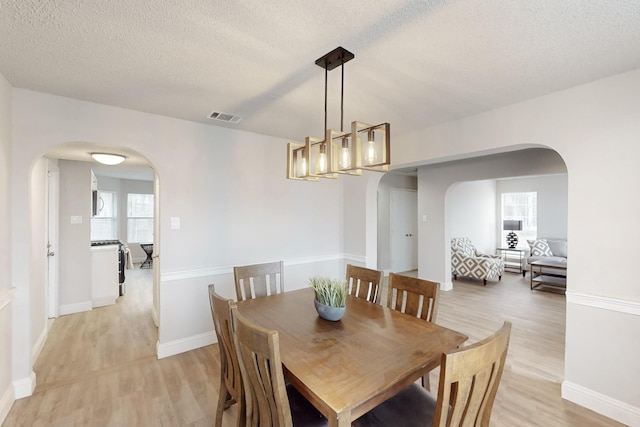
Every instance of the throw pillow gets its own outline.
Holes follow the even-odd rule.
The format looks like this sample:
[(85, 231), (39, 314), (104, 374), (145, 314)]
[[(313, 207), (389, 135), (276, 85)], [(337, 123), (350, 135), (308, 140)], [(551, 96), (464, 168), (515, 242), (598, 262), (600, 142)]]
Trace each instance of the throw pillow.
[(540, 240), (528, 241), (530, 245), (531, 251), (531, 256), (553, 256), (553, 255), (546, 240), (541, 238)]

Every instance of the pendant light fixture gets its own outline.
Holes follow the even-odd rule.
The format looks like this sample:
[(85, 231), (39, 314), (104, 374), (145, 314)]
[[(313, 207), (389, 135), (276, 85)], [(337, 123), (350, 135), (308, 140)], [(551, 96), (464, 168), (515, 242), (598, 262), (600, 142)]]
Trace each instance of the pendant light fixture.
[[(355, 121), (351, 123), (351, 127), (346, 133), (343, 128), (344, 76), (344, 64), (354, 58), (354, 54), (339, 46), (314, 62), (325, 70), (324, 124), (324, 139), (306, 137), (304, 144), (289, 142), (288, 147), (287, 178), (299, 180), (317, 181), (321, 178), (337, 178), (340, 174), (361, 175), (362, 170), (368, 170), (386, 172), (390, 163), (390, 127), (389, 123), (373, 125)], [(328, 72), (339, 66), (341, 70), (341, 91), (340, 132), (327, 127), (327, 94)]]
[(124, 156), (120, 155), (105, 153), (90, 153), (91, 157), (98, 162), (102, 164), (109, 165), (117, 165), (121, 163), (125, 160)]

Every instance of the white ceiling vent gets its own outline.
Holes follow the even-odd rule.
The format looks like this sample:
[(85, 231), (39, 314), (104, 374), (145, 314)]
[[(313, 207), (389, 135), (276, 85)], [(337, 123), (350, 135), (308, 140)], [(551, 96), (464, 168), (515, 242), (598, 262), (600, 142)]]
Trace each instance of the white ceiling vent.
[(219, 112), (213, 111), (209, 113), (208, 118), (211, 119), (225, 122), (230, 123), (237, 123), (241, 121), (241, 117), (232, 115), (230, 114)]

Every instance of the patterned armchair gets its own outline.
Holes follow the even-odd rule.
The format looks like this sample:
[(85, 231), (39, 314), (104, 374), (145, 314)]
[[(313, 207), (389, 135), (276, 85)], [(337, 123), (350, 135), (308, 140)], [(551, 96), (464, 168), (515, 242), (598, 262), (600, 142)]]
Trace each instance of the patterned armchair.
[(477, 251), (469, 238), (453, 238), (451, 241), (451, 266), (454, 279), (459, 275), (483, 280), (485, 287), (488, 279), (493, 279), (498, 278), (500, 281), (504, 270), (504, 263), (501, 257), (497, 256), (484, 254)]

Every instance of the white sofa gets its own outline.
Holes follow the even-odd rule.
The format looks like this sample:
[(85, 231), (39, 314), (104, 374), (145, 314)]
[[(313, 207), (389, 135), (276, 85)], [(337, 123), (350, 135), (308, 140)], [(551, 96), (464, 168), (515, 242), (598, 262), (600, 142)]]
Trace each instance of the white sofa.
[(527, 257), (525, 269), (527, 271), (531, 271), (531, 263), (539, 260), (552, 261), (567, 265), (567, 239), (551, 238), (540, 238), (535, 240), (528, 240), (530, 251)]

